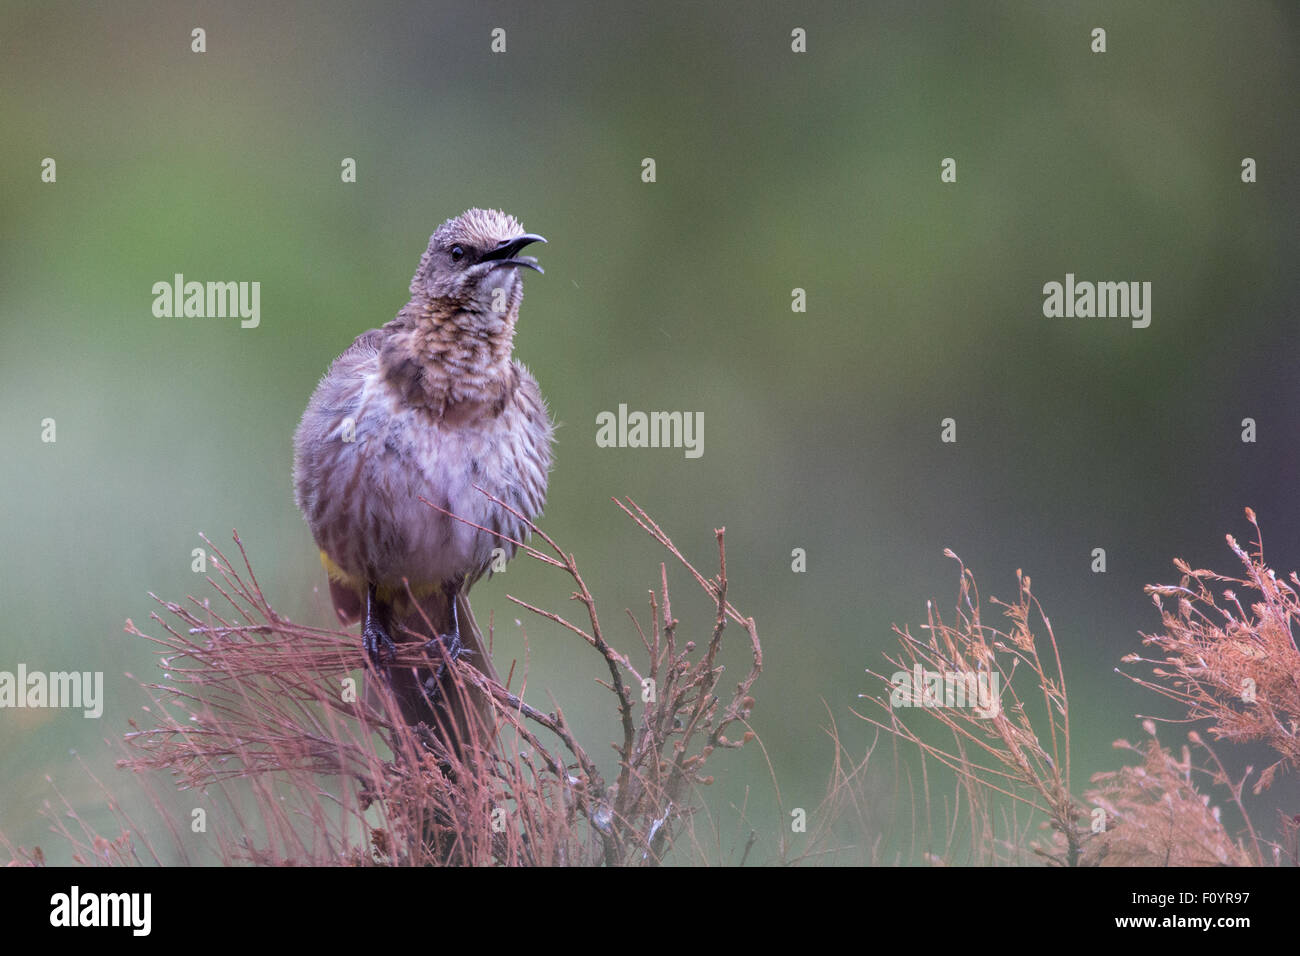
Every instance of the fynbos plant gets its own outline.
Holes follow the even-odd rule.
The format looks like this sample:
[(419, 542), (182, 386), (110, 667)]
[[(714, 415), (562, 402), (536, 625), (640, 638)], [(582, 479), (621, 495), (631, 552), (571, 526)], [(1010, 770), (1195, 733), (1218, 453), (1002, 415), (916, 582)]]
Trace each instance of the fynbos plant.
[[(517, 542), (523, 552), (570, 577), (583, 615), (576, 620), (513, 597), (514, 602), (573, 634), (604, 661), (617, 729), (615, 779), (607, 779), (558, 707), (548, 712), (527, 703), (520, 692), (485, 677), (470, 660), (447, 660), (458, 690), (484, 703), (491, 717), (455, 749), (424, 726), (409, 727), (384, 681), (354, 678), (368, 663), (355, 635), (296, 624), (272, 610), (237, 535), (241, 569), (215, 549), (214, 597), (178, 603), (159, 600), (167, 615), (152, 615), (162, 634), (151, 637), (128, 621), (127, 631), (157, 645), (166, 679), (144, 684), (152, 697), (150, 726), (132, 728), (125, 767), (147, 776), (168, 773), (177, 789), (193, 797), (191, 821), (162, 813), (180, 860), (293, 864), (656, 865), (671, 856), (702, 852), (693, 832), (699, 787), (716, 751), (740, 747), (754, 737), (747, 723), (762, 659), (756, 626), (728, 601), (724, 531), (717, 530), (718, 573), (710, 578), (696, 570), (649, 515), (629, 499), (617, 505), (668, 551), (715, 605), (712, 619), (689, 628), (672, 615), (668, 566), (661, 563), (647, 623), (632, 622), (642, 644), (637, 654), (617, 650), (600, 624), (595, 600), (573, 558), (531, 522), (527, 524), (546, 550)], [(82, 862), (163, 862), (149, 827), (137, 826), (110, 796), (123, 831), (111, 842), (87, 827), (55, 826)], [(721, 687), (719, 656), (728, 624), (739, 626), (752, 659), (748, 673), (729, 689)], [(398, 664), (420, 664), (418, 644), (400, 645)], [(40, 864), (44, 854), (8, 847), (15, 858)]]
[[(1060, 866), (1300, 864), (1300, 817), (1282, 815), (1276, 841), (1265, 838), (1253, 820), (1245, 793), (1259, 794), (1281, 774), (1300, 769), (1300, 657), (1295, 636), (1300, 623), (1300, 579), (1294, 571), (1284, 580), (1266, 566), (1256, 516), (1245, 510), (1258, 536), (1249, 554), (1230, 535), (1227, 542), (1245, 568), (1245, 577), (1232, 577), (1174, 562), (1183, 575), (1180, 584), (1147, 586), (1162, 617), (1163, 633), (1142, 636), (1158, 656), (1126, 655), (1124, 662), (1149, 664), (1151, 676), (1131, 678), (1141, 686), (1180, 703), (1187, 713), (1177, 723), (1204, 722), (1209, 735), (1224, 742), (1266, 744), (1276, 756), (1261, 772), (1249, 767), (1234, 776), (1200, 732), (1191, 731), (1179, 757), (1158, 742), (1155, 720), (1142, 721), (1148, 740), (1140, 747), (1120, 739), (1114, 747), (1141, 757), (1141, 764), (1096, 774), (1082, 801), (1072, 795), (1070, 775), (1070, 705), (1054, 633), (1024, 574), (1017, 572), (1019, 597), (1012, 604), (992, 600), (1010, 624), (997, 627), (984, 622), (974, 576), (963, 565), (956, 611), (950, 623), (930, 603), (925, 640), (897, 628), (900, 652), (886, 658), (899, 670), (894, 677), (872, 674), (893, 692), (870, 698), (886, 715), (863, 719), (917, 749), (922, 758), (922, 794), (928, 815), (931, 796), (930, 763), (936, 761), (954, 774), (959, 790), (948, 814), (934, 861), (953, 862), (961, 849), (963, 824), (975, 862), (1014, 863), (1030, 860), (1027, 851)], [(916, 689), (900, 708), (898, 674), (985, 674), (1004, 688), (1000, 713), (991, 716), (940, 698), (914, 711)], [(1029, 841), (1024, 809), (1053, 832), (1044, 845)], [(1230, 832), (1216, 799), (1231, 805), (1239, 819), (1238, 832)], [(952, 742), (936, 742), (918, 724), (928, 717)], [(1029, 684), (1024, 698), (1012, 681), (1018, 671)], [(1044, 662), (1035, 629), (1044, 635), (1051, 654)]]

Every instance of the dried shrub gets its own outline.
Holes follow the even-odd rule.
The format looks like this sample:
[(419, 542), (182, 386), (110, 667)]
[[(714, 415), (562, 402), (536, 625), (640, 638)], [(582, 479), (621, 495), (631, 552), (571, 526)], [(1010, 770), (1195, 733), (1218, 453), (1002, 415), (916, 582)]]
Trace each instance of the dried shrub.
[[(724, 530), (716, 531), (719, 573), (707, 578), (686, 559), (649, 515), (629, 499), (617, 505), (666, 550), (715, 604), (713, 620), (691, 629), (700, 639), (689, 640), (671, 610), (667, 565), (661, 564), (646, 627), (635, 622), (644, 658), (640, 664), (608, 642), (576, 560), (536, 526), (529, 527), (546, 551), (516, 541), (523, 552), (571, 577), (584, 616), (576, 621), (512, 597), (512, 601), (578, 636), (607, 666), (617, 729), (617, 779), (607, 781), (558, 708), (547, 713), (475, 669), (472, 659), (449, 662), (457, 689), (480, 703), (487, 720), (467, 728), (456, 748), (426, 726), (409, 727), (383, 681), (354, 676), (368, 666), (359, 640), (349, 633), (295, 624), (272, 610), (240, 541), (240, 569), (214, 547), (213, 597), (178, 603), (157, 599), (168, 615), (151, 615), (163, 633), (149, 636), (128, 620), (127, 631), (156, 645), (166, 679), (148, 683), (150, 727), (133, 725), (123, 766), (142, 775), (161, 824), (139, 827), (104, 788), (123, 830), (112, 841), (100, 836), (71, 813), (53, 829), (71, 844), (78, 862), (120, 864), (162, 861), (166, 854), (154, 848), (159, 825), (169, 831), (179, 861), (295, 865), (655, 865), (681, 847), (686, 855), (704, 852), (693, 834), (700, 787), (715, 751), (739, 748), (754, 737), (747, 723), (763, 658), (755, 624), (728, 602)], [(729, 622), (740, 627), (752, 658), (748, 673), (729, 691), (720, 686), (719, 654)], [(157, 775), (167, 774), (176, 789), (193, 794), (206, 823), (202, 834), (164, 807)], [(419, 644), (399, 645), (397, 664), (429, 664)], [(6, 845), (14, 861), (41, 864), (45, 854)], [(645, 678), (656, 684), (655, 699), (638, 708)]]
[[(960, 565), (960, 587), (953, 618), (948, 622), (931, 601), (927, 606), (926, 640), (913, 636), (907, 628), (893, 628), (899, 639), (899, 652), (885, 657), (899, 672), (977, 676), (998, 689), (997, 705), (984, 714), (974, 707), (943, 706), (939, 701), (912, 708), (891, 706), (896, 686), (891, 675), (867, 671), (887, 688), (881, 696), (862, 695), (883, 711), (883, 717), (859, 714), (865, 720), (922, 754), (922, 795), (929, 818), (930, 794), (928, 761), (936, 761), (955, 775), (959, 791), (955, 805), (949, 809), (941, 851), (933, 861), (949, 861), (957, 844), (955, 830), (963, 823), (975, 852), (974, 863), (1019, 863), (1027, 824), (1018, 815), (1028, 810), (1042, 815), (1065, 840), (1064, 852), (1051, 855), (1055, 863), (1076, 864), (1087, 830), (1080, 824), (1085, 812), (1070, 794), (1069, 701), (1054, 631), (1031, 589), (1031, 578), (1017, 571), (1018, 595), (1013, 603), (990, 599), (1007, 623), (1000, 626), (983, 622), (980, 594), (973, 575), (950, 550), (944, 552)], [(1020, 671), (1026, 671), (1031, 694), (1042, 701), (1037, 728), (1031, 720), (1033, 700), (1022, 698), (1012, 679)], [(952, 742), (935, 743), (918, 726), (931, 719)], [(1051, 654), (1047, 662), (1041, 657), (1035, 628), (1040, 628)], [(996, 810), (998, 797), (1010, 801), (1001, 831)]]
[(1193, 775), (1205, 774), (1207, 783), (1231, 785), (1216, 755), (1205, 746), (1196, 732), (1189, 735), (1192, 744), (1201, 746), (1213, 761), (1210, 770), (1194, 765), (1190, 747), (1184, 745), (1180, 760), (1158, 742), (1154, 721), (1146, 720), (1142, 725), (1149, 738), (1142, 747), (1119, 739), (1114, 747), (1140, 756), (1142, 763), (1093, 776), (1094, 788), (1085, 795), (1090, 805), (1105, 814), (1096, 818), (1103, 826), (1089, 843), (1083, 865), (1126, 866), (1240, 866), (1264, 863), (1257, 839), (1248, 849), (1230, 836), (1222, 821), (1220, 808), (1211, 805), (1211, 796), (1198, 790)]
[[(1217, 739), (1235, 743), (1260, 742), (1277, 752), (1277, 759), (1260, 773), (1254, 784), (1255, 794), (1270, 786), (1278, 772), (1295, 772), (1300, 766), (1300, 655), (1294, 635), (1300, 626), (1300, 579), (1294, 571), (1284, 580), (1264, 563), (1261, 531), (1252, 509), (1245, 514), (1256, 531), (1254, 550), (1248, 554), (1229, 534), (1226, 541), (1245, 569), (1245, 578), (1225, 576), (1208, 570), (1193, 570), (1180, 558), (1173, 563), (1183, 575), (1178, 586), (1152, 585), (1145, 589), (1160, 610), (1164, 633), (1143, 636), (1144, 644), (1157, 648), (1164, 657), (1149, 660), (1135, 653), (1124, 658), (1125, 663), (1148, 663), (1153, 674), (1149, 679), (1134, 678), (1141, 686), (1174, 700), (1186, 709), (1188, 720), (1209, 720), (1209, 732)], [(1215, 584), (1228, 584), (1216, 597)]]
[[(936, 761), (957, 778), (955, 801), (945, 805), (944, 834), (926, 858), (935, 863), (953, 863), (961, 851), (960, 831), (968, 834), (974, 863), (1024, 863), (1031, 853), (1053, 864), (1072, 866), (1274, 865), (1300, 862), (1300, 816), (1281, 816), (1278, 841), (1267, 840), (1254, 824), (1245, 792), (1257, 794), (1300, 763), (1300, 657), (1294, 636), (1300, 621), (1300, 578), (1293, 572), (1284, 580), (1264, 564), (1261, 534), (1253, 511), (1245, 511), (1256, 532), (1255, 549), (1247, 554), (1230, 535), (1227, 542), (1245, 568), (1245, 577), (1229, 577), (1174, 561), (1183, 576), (1179, 586), (1147, 586), (1162, 616), (1163, 632), (1142, 639), (1163, 654), (1153, 660), (1131, 653), (1123, 661), (1150, 665), (1151, 677), (1132, 677), (1140, 686), (1178, 702), (1186, 712), (1176, 723), (1203, 722), (1216, 740), (1267, 745), (1277, 757), (1259, 773), (1248, 767), (1234, 777), (1198, 731), (1190, 731), (1180, 759), (1158, 743), (1153, 719), (1142, 723), (1149, 739), (1142, 747), (1118, 740), (1115, 748), (1139, 756), (1140, 764), (1097, 774), (1081, 802), (1072, 796), (1070, 778), (1070, 711), (1064, 676), (1050, 622), (1030, 590), (1030, 579), (1018, 571), (1019, 597), (1012, 604), (991, 600), (1009, 622), (1005, 629), (982, 623), (980, 598), (972, 575), (963, 565), (957, 606), (951, 624), (929, 603), (926, 641), (896, 627), (900, 652), (886, 659), (902, 671), (997, 674), (1003, 689), (1001, 712), (989, 719), (963, 707), (896, 708), (886, 696), (869, 697), (886, 715), (863, 718), (921, 754), (925, 829), (932, 832), (930, 762)], [(952, 741), (937, 744), (917, 727), (927, 718)], [(1240, 818), (1236, 833), (1228, 828), (1216, 799)], [(1011, 682), (1018, 669), (1030, 685), (1024, 699)], [(1041, 630), (1052, 653), (1045, 664), (1034, 629)], [(1051, 831), (1044, 843), (1029, 838), (1034, 823)], [(1030, 698), (1042, 699), (1031, 717)], [(872, 675), (893, 688), (889, 676)], [(913, 805), (913, 831), (920, 830)]]

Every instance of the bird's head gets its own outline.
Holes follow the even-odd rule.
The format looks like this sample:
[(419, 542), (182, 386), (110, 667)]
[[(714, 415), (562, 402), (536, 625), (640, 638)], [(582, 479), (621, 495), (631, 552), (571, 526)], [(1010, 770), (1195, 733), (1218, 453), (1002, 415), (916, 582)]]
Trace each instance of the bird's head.
[(522, 249), (533, 243), (546, 241), (543, 237), (526, 232), (514, 217), (496, 210), (472, 209), (439, 225), (433, 234), (411, 284), (412, 295), (429, 303), (436, 314), (454, 316), (457, 323), (473, 326), (473, 330), (489, 333), (513, 326), (522, 295), (521, 268), (543, 271), (533, 257), (519, 255)]

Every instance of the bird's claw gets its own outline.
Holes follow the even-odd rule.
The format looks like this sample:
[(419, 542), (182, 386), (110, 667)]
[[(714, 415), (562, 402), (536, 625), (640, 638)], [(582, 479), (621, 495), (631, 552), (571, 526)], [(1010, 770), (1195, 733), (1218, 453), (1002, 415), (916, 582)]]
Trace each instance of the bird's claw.
[(390, 616), (385, 606), (378, 598), (376, 585), (371, 583), (367, 589), (365, 618), (362, 630), (363, 646), (369, 661), (376, 670), (381, 670), (396, 661), (396, 645), (388, 631)]
[(458, 633), (454, 632), (436, 637), (425, 642), (423, 649), (427, 651), (438, 649), (443, 660), (449, 659), (456, 660), (471, 653), (463, 644)]
[(396, 659), (396, 644), (388, 633), (374, 622), (370, 620), (363, 629), (363, 645), (368, 659), (377, 669), (381, 669), (390, 664)]
[(439, 662), (436, 670), (424, 683), (425, 692), (435, 703), (438, 699), (442, 680), (445, 673), (448, 660), (458, 660), (473, 653), (461, 642), (458, 630), (427, 641), (423, 646), (424, 651), (438, 650), (439, 654)]

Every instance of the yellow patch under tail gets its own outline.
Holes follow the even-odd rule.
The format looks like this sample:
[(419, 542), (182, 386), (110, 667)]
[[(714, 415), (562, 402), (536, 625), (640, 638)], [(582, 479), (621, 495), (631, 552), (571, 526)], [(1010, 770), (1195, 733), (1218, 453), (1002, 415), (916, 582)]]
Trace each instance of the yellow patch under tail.
[[(351, 574), (339, 566), (323, 549), (320, 553), (320, 560), (330, 580), (352, 587), (364, 596), (368, 585), (366, 581)], [(400, 599), (406, 597), (406, 587), (403, 583), (393, 584), (380, 583), (377, 588), (377, 595), (380, 600), (390, 605), (398, 603)], [(411, 592), (417, 600), (421, 600), (436, 592), (441, 585), (441, 582), (424, 583), (410, 582)]]

